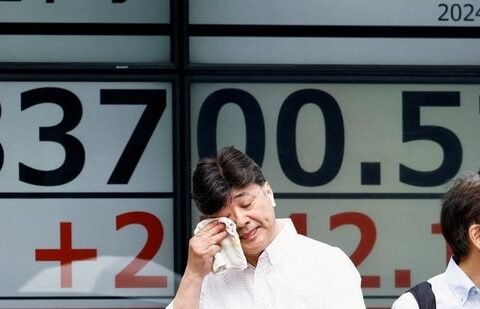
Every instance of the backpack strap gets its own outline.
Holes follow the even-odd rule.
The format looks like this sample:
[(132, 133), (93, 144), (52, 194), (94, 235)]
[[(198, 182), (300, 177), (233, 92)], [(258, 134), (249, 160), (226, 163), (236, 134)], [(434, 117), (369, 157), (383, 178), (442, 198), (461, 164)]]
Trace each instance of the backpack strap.
[(431, 285), (429, 282), (425, 281), (416, 285), (407, 291), (408, 292), (409, 292), (413, 295), (416, 300), (418, 304), (420, 309), (436, 309), (436, 303), (435, 296), (432, 290)]

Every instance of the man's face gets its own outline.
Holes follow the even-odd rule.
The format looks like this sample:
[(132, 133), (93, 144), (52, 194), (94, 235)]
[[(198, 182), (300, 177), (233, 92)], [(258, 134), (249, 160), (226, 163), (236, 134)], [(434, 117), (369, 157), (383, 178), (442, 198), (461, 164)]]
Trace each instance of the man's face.
[(258, 258), (263, 251), (273, 240), (278, 233), (278, 227), (275, 222), (275, 215), (272, 203), (273, 193), (268, 182), (261, 186), (253, 183), (243, 188), (233, 189), (231, 192), (226, 206), (212, 216), (215, 217), (227, 217), (236, 223), (238, 232), (243, 250), (249, 263), (256, 265)]

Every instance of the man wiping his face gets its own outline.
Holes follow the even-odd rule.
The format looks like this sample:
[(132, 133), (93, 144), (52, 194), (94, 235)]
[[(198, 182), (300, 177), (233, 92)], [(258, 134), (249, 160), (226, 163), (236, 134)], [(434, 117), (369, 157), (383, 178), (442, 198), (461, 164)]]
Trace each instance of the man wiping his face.
[[(249, 156), (232, 147), (226, 147), (221, 150), (217, 157), (200, 159), (193, 174), (193, 198), (198, 209), (210, 219), (200, 222), (190, 242), (187, 265), (174, 300), (166, 309), (198, 308), (205, 309), (286, 308), (302, 308), (361, 309), (365, 307), (360, 284), (360, 275), (351, 261), (340, 249), (298, 234), (290, 219), (276, 219), (274, 194), (261, 169)], [(228, 253), (239, 252), (228, 247), (237, 236), (247, 263), (246, 267), (241, 265), (241, 257), (235, 254), (233, 266), (218, 268), (219, 253), (228, 258)], [(228, 232), (232, 222), (235, 226), (238, 236)]]

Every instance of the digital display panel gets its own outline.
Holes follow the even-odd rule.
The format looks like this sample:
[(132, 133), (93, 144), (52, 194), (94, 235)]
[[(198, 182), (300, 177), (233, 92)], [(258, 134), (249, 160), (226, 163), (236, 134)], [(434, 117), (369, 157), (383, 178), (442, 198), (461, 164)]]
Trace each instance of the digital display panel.
[(146, 64), (166, 65), (172, 63), (171, 46), (173, 31), (169, 0), (63, 0), (34, 1), (30, 0), (0, 0), (0, 21), (2, 32), (0, 39), (0, 63), (40, 63), (54, 65), (59, 63), (66, 64), (113, 64), (123, 69), (124, 66)]
[(282, 0), (278, 1), (266, 0), (255, 1), (189, 0), (189, 60), (192, 65), (234, 64), (251, 65), (416, 65), (438, 66), (451, 65), (466, 66), (479, 64), (480, 43), (478, 39), (480, 26), (480, 6), (478, 2), (472, 1), (450, 2), (433, 0), (417, 1), (372, 0), (304, 1), (300, 4), (296, 1)]
[[(467, 172), (478, 171), (480, 149), (477, 142), (480, 128), (479, 84), (387, 83), (296, 82), (293, 78), (283, 77), (281, 82), (268, 82), (268, 78), (230, 82), (195, 79), (191, 84), (192, 163), (224, 146), (234, 145), (248, 154), (261, 165), (273, 189), (277, 204), (277, 217), (291, 217), (298, 231), (318, 240), (340, 247), (350, 256), (362, 275), (362, 287), (368, 308), (389, 308), (395, 299), (412, 285), (444, 271), (448, 257), (447, 247), (439, 228), (440, 198), (449, 186), (452, 178)], [(199, 214), (194, 212), (192, 227), (198, 222)]]
[(128, 81), (117, 82), (95, 81), (39, 81), (35, 82), (0, 82), (0, 105), (1, 109), (0, 130), (0, 211), (2, 219), (2, 271), (0, 301), (0, 308), (78, 308), (116, 308), (127, 305), (131, 308), (161, 308), (171, 300), (175, 291), (174, 256), (174, 183), (172, 82)]

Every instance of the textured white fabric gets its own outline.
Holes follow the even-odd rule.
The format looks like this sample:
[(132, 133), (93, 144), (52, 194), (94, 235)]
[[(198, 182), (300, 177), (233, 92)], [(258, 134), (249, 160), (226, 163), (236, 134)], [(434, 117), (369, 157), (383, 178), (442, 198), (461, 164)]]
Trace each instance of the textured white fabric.
[[(278, 219), (277, 223), (281, 225), (282, 229), (280, 233), (261, 255), (256, 268), (249, 265), (245, 270), (236, 272), (226, 272), (216, 275), (210, 274), (205, 277), (202, 287), (200, 305), (200, 309), (350, 309), (364, 309), (365, 306), (360, 285), (360, 275), (350, 259), (339, 249), (296, 233), (291, 219)], [(167, 309), (173, 308), (171, 303)]]
[[(454, 309), (458, 308), (467, 309), (480, 309), (480, 291), (456, 263), (452, 258), (451, 258), (445, 272), (429, 279), (428, 281), (431, 285), (436, 299), (436, 309)], [(402, 294), (392, 305), (392, 309), (418, 309), (419, 307), (413, 295), (410, 292)]]
[(228, 234), (226, 238), (221, 241), (221, 250), (214, 255), (213, 273), (219, 273), (228, 270), (244, 270), (247, 266), (247, 261), (242, 249), (238, 233), (237, 232), (235, 223), (228, 218), (224, 217), (217, 218), (205, 219), (198, 223), (193, 233), (196, 234), (207, 224), (216, 220), (221, 222), (226, 225), (226, 230)]

